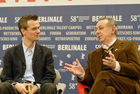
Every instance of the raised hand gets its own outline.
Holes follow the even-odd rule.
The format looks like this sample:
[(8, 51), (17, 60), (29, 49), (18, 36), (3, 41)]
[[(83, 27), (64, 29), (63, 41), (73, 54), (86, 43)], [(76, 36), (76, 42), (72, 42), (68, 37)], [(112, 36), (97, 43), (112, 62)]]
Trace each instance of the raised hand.
[(76, 59), (76, 61), (77, 65), (73, 65), (65, 63), (67, 64), (64, 64), (67, 66), (63, 67), (70, 72), (75, 75), (80, 76), (84, 74), (84, 70), (78, 59)]
[(105, 59), (103, 59), (103, 64), (107, 66), (112, 68), (113, 70), (116, 66), (116, 60), (114, 54), (112, 54), (111, 50), (109, 53), (109, 57), (105, 57)]

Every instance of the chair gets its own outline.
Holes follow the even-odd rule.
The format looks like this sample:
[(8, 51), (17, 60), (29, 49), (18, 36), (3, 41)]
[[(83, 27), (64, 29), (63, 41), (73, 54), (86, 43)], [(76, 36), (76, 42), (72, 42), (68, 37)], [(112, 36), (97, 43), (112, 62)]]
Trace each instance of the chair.
[[(58, 83), (61, 78), (61, 76), (58, 70), (56, 69), (55, 68), (56, 77), (54, 81), (55, 85), (56, 83), (57, 90), (57, 94), (64, 94), (64, 92), (66, 88), (66, 84), (62, 83)], [(2, 69), (4, 68), (0, 68), (0, 74), (1, 76)], [(1, 83), (1, 79), (0, 81)]]
[(83, 83), (78, 83), (77, 86), (78, 94), (87, 94), (85, 92), (85, 88), (89, 87), (88, 86), (81, 84)]
[(56, 77), (54, 81), (55, 85), (56, 83), (57, 90), (57, 94), (64, 94), (64, 92), (66, 88), (66, 84), (62, 83), (58, 83), (61, 78), (61, 76), (58, 70), (56, 69), (55, 68)]
[(3, 68), (0, 68), (0, 83), (1, 81), (1, 73)]

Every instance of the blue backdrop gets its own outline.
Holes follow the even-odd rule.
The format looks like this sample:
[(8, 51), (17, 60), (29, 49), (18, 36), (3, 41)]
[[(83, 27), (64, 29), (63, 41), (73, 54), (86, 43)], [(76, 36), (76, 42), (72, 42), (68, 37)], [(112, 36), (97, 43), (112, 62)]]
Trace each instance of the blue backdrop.
[(119, 39), (124, 40), (136, 41), (140, 51), (140, 5), (84, 5), (82, 6), (53, 6), (31, 7), (1, 7), (0, 10), (0, 63), (0, 67), (4, 66), (3, 65), (3, 57), (6, 49), (10, 47), (20, 43), (21, 41), (21, 36), (18, 30), (17, 23), (20, 17), (26, 14), (36, 14), (39, 16), (39, 20), (41, 25), (40, 29), (41, 29), (40, 41), (39, 39), (38, 43), (40, 44), (48, 47), (52, 49), (53, 53), (55, 68), (58, 69), (62, 77), (60, 81), (61, 82), (66, 83), (67, 87), (65, 93), (66, 94), (77, 94), (77, 90), (76, 87), (77, 83), (77, 79), (75, 76), (68, 72), (63, 68), (65, 63), (75, 64), (75, 58), (78, 58), (85, 69), (87, 58), (88, 53), (93, 50), (100, 47), (100, 44), (97, 39), (95, 33), (95, 26), (98, 19), (99, 18), (103, 16), (112, 17), (117, 21), (118, 27), (118, 33), (117, 35)]

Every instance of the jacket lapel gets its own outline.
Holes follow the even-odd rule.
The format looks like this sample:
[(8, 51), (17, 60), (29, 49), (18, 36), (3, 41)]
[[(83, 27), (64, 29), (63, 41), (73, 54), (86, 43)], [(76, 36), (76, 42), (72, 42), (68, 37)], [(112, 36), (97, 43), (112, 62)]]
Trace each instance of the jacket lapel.
[(121, 49), (123, 43), (121, 43), (121, 41), (117, 39), (113, 46), (112, 52), (114, 55), (116, 60), (117, 60), (120, 53), (120, 49)]
[(40, 46), (36, 43), (34, 53), (32, 61), (33, 65), (39, 57), (39, 56), (41, 52)]
[(25, 66), (26, 65), (25, 62), (25, 58), (23, 50), (22, 43), (17, 46), (16, 54), (19, 59), (20, 57), (20, 59), (22, 62), (22, 64), (23, 62)]

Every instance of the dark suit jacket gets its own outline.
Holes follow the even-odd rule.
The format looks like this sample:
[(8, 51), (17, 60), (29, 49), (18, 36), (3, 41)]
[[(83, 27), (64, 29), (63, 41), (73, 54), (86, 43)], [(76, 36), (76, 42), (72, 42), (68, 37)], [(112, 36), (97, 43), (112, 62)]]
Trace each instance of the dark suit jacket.
[[(120, 72), (116, 73), (122, 76), (127, 77), (131, 79), (136, 80), (137, 83), (140, 78), (140, 60), (137, 46), (136, 42), (125, 41), (121, 41), (117, 39), (113, 46), (112, 52), (115, 56), (116, 60), (119, 62), (120, 66), (121, 67)], [(81, 82), (91, 87), (96, 79), (97, 74), (101, 71), (102, 71), (102, 50), (104, 49), (100, 48), (98, 49), (97, 49), (93, 51), (88, 54), (88, 58), (87, 65), (85, 71), (85, 76), (83, 81)]]
[[(54, 80), (56, 76), (54, 69), (53, 63), (53, 59), (51, 50), (46, 47), (41, 46), (36, 43), (35, 48), (34, 54), (32, 60), (32, 65), (34, 77), (36, 82), (41, 84), (46, 83), (52, 83)], [(11, 83), (14, 82), (21, 82), (25, 72), (26, 66), (24, 53), (23, 48), (21, 43), (20, 45), (18, 45), (14, 47), (7, 49), (7, 50), (4, 57), (4, 65), (2, 75), (2, 81), (6, 81)]]

